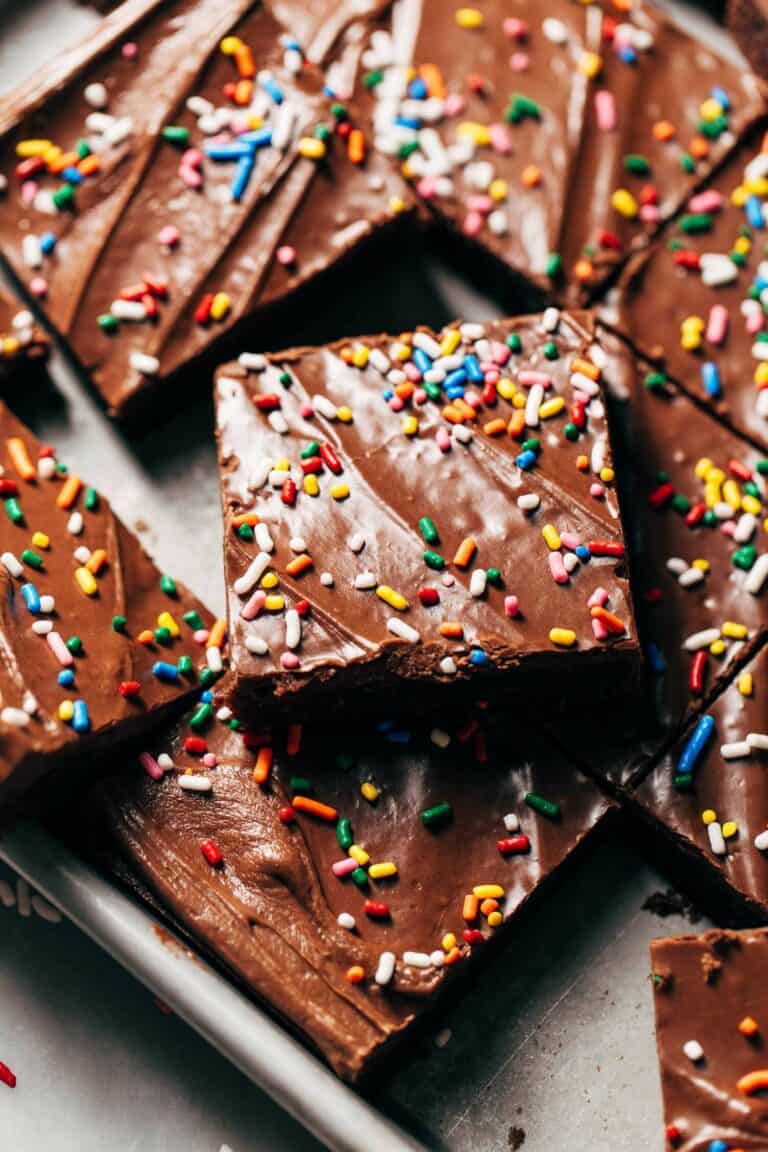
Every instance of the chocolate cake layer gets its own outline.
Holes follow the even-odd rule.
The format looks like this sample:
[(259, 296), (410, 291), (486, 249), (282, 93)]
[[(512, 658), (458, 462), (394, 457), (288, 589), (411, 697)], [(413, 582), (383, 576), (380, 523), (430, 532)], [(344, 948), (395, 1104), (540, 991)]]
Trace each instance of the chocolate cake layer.
[(651, 944), (651, 955), (657, 1040), (666, 1127), (666, 1147), (681, 1152), (725, 1152), (729, 1149), (764, 1149), (768, 1144), (768, 1103), (764, 1095), (768, 1080), (765, 1052), (766, 1015), (768, 1008), (764, 977), (768, 960), (768, 931), (741, 932), (710, 931), (704, 934), (657, 940)]
[(282, 704), (304, 711), (340, 705), (354, 688), (358, 706), (381, 713), (390, 695), (473, 681), (489, 692), (520, 688), (537, 675), (549, 694), (553, 676), (604, 671), (614, 662), (630, 680), (639, 656), (624, 565), (624, 548), (600, 378), (600, 356), (587, 315), (560, 314), (553, 309), (544, 315), (488, 324), (455, 324), (437, 335), (426, 329), (264, 357), (247, 353), (217, 373), (218, 434), (222, 475), (232, 662), (238, 712), (250, 718)]

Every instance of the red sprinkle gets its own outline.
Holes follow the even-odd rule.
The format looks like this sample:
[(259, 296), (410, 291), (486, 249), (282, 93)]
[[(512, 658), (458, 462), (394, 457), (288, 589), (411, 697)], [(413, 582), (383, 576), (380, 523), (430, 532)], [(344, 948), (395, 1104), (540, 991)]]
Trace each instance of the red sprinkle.
[(701, 522), (706, 512), (706, 506), (702, 503), (696, 503), (689, 510), (685, 517), (686, 524), (690, 527), (694, 527)]
[(291, 506), (295, 504), (297, 492), (297, 487), (295, 481), (290, 478), (284, 481), (281, 490), (281, 499), (284, 504)]
[(728, 462), (727, 469), (736, 478), (745, 482), (751, 480), (753, 474), (751, 469), (738, 460), (733, 459)]
[(310, 602), (306, 599), (303, 599), (296, 602), (295, 609), (299, 616), (303, 618), (309, 615), (311, 608)]
[(706, 650), (702, 649), (695, 653), (691, 662), (689, 674), (689, 687), (691, 692), (697, 695), (701, 695), (703, 691), (706, 668), (708, 660), (708, 654)]
[(599, 234), (598, 240), (600, 247), (616, 250), (621, 250), (622, 244), (620, 237), (614, 233), (606, 230), (602, 230)]
[(207, 862), (213, 867), (215, 867), (222, 863), (223, 857), (221, 852), (213, 840), (209, 839), (205, 839), (200, 844), (200, 849)]
[(673, 254), (673, 263), (678, 266), (693, 270), (698, 270), (700, 265), (699, 256), (697, 253), (689, 250), (679, 250)]
[(383, 902), (374, 901), (366, 899), (363, 906), (366, 914), (373, 919), (384, 919), (389, 918), (390, 913), (388, 904)]
[(464, 941), (470, 945), (482, 943), (484, 941), (484, 937), (482, 933), (479, 929), (473, 929), (469, 928), (463, 930), (462, 935)]
[(295, 823), (297, 818), (297, 814), (292, 806), (287, 805), (280, 808), (278, 815), (281, 822), (287, 825)]
[(190, 736), (184, 739), (184, 750), (193, 755), (203, 755), (207, 750), (207, 743), (203, 738), (195, 736)]
[(320, 447), (320, 454), (326, 466), (335, 474), (340, 474), (342, 471), (342, 465), (335, 451), (331, 445), (327, 443), (323, 443)]
[(194, 317), (196, 323), (201, 324), (207, 323), (209, 319), (214, 297), (214, 293), (206, 293), (201, 298), (195, 310)]
[(674, 486), (668, 482), (661, 485), (657, 488), (649, 495), (648, 500), (651, 507), (656, 508), (661, 508), (673, 498), (674, 494)]
[(281, 397), (276, 394), (261, 394), (253, 396), (253, 404), (258, 410), (268, 412), (281, 408)]
[(301, 461), (301, 467), (304, 474), (314, 473), (318, 473), (322, 472), (324, 467), (322, 459), (318, 456), (314, 456)]
[(0, 478), (0, 497), (12, 497), (18, 495), (19, 490), (17, 482), (13, 480), (5, 478)]
[(417, 594), (420, 601), (423, 606), (430, 607), (439, 603), (439, 593), (435, 588), (429, 587), (426, 587), (419, 589)]
[(15, 1075), (8, 1066), (1, 1062), (0, 1063), (0, 1081), (12, 1089), (16, 1087), (17, 1080)]
[(497, 841), (497, 846), (500, 852), (504, 856), (518, 854), (530, 851), (530, 843), (529, 839), (526, 835), (520, 834)]
[(601, 541), (588, 542), (587, 546), (592, 556), (597, 557), (613, 557), (620, 558), (624, 556), (625, 552), (624, 544), (620, 542)]
[(118, 692), (124, 697), (129, 698), (138, 695), (141, 690), (141, 682), (134, 680), (129, 681), (124, 681), (119, 684)]

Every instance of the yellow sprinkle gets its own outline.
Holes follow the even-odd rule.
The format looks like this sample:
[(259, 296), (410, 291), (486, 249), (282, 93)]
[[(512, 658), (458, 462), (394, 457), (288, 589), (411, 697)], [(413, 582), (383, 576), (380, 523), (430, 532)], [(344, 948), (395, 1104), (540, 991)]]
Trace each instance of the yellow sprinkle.
[(267, 595), (264, 602), (264, 606), (267, 611), (274, 612), (281, 611), (285, 605), (285, 601), (283, 596), (279, 594), (274, 594), (272, 595)]
[(540, 419), (545, 420), (557, 415), (565, 408), (565, 399), (561, 395), (550, 399), (542, 403), (539, 408), (539, 415)]
[(21, 158), (29, 158), (42, 155), (53, 146), (51, 140), (41, 139), (27, 139), (18, 142), (16, 146), (16, 154)]
[(719, 639), (712, 642), (709, 647), (710, 654), (716, 657), (722, 656), (726, 649), (726, 644), (723, 639)]
[(703, 558), (697, 558), (693, 560), (691, 567), (707, 573), (710, 569), (710, 565), (709, 561)]
[(472, 891), (474, 896), (479, 900), (490, 899), (503, 899), (505, 894), (504, 888), (497, 884), (481, 884), (473, 887)]
[(228, 294), (224, 292), (217, 292), (211, 305), (210, 314), (214, 320), (220, 320), (224, 318), (230, 310), (231, 304), (230, 298)]
[(733, 250), (742, 255), (747, 255), (752, 247), (749, 238), (741, 236), (736, 239), (732, 246)]
[(64, 722), (69, 722), (73, 719), (74, 707), (73, 702), (69, 700), (63, 700), (58, 707), (58, 714), (60, 719)]
[(598, 76), (602, 68), (602, 59), (597, 53), (591, 52), (584, 52), (579, 60), (578, 67), (581, 73), (590, 79)]
[(12, 356), (19, 350), (20, 344), (19, 340), (12, 336), (7, 336), (2, 339), (2, 349), (4, 354), (8, 356)]
[(461, 137), (467, 137), (473, 141), (477, 146), (488, 146), (491, 140), (489, 127), (478, 122), (464, 121), (459, 124), (456, 129), (456, 134)]
[(722, 826), (722, 834), (725, 839), (729, 839), (735, 836), (738, 830), (738, 824), (734, 821), (726, 821)]
[(279, 577), (274, 571), (265, 573), (260, 582), (260, 586), (264, 589), (269, 589), (277, 587), (279, 583)]
[(496, 389), (498, 394), (505, 400), (511, 400), (515, 396), (516, 388), (514, 382), (507, 378), (502, 378), (497, 382)]
[(488, 188), (488, 193), (493, 201), (502, 201), (507, 198), (508, 190), (508, 182), (498, 177), (492, 181)]
[(716, 812), (712, 809), (707, 809), (702, 812), (702, 820), (705, 825), (708, 825), (716, 821)]
[(290, 471), (290, 461), (286, 458), (281, 458), (273, 464), (272, 469), (274, 471)]
[(395, 215), (402, 213), (406, 207), (406, 202), (400, 197), (394, 196), (389, 199), (388, 207), (391, 213)]
[(176, 637), (180, 634), (180, 630), (174, 618), (171, 613), (167, 611), (163, 611), (157, 618), (157, 623), (160, 628), (164, 628), (168, 630), (172, 637)]
[(731, 203), (737, 207), (743, 207), (746, 202), (749, 193), (744, 185), (740, 185), (734, 189), (731, 195)]
[(399, 342), (392, 346), (391, 356), (401, 362), (404, 362), (410, 359), (411, 355), (411, 347), (407, 344)]
[(409, 415), (402, 420), (402, 431), (405, 436), (413, 436), (418, 433), (419, 425), (418, 418), (412, 415)]
[(703, 494), (705, 505), (710, 509), (720, 502), (721, 488), (719, 484), (706, 483)]
[(512, 399), (513, 407), (520, 409), (525, 407), (526, 401), (525, 397), (522, 392), (516, 391)]
[(96, 594), (98, 590), (98, 585), (92, 573), (86, 567), (78, 567), (75, 571), (75, 578), (80, 588), (88, 596), (92, 596)]
[(562, 628), (554, 628), (550, 630), (549, 637), (550, 641), (558, 646), (567, 647), (572, 647), (576, 641), (576, 634), (573, 630)]
[(718, 119), (723, 113), (722, 105), (715, 98), (709, 98), (700, 105), (699, 114), (703, 120), (711, 122)]
[(487, 923), (489, 927), (494, 928), (500, 926), (503, 921), (503, 914), (498, 910), (491, 913), (487, 918)]
[(746, 638), (748, 634), (748, 629), (746, 625), (731, 621), (727, 621), (722, 624), (721, 631), (722, 635), (731, 639), (742, 640)]
[(615, 478), (615, 472), (613, 468), (608, 466), (605, 466), (600, 470), (599, 477), (604, 484), (609, 484), (613, 482)]
[(349, 486), (345, 483), (339, 483), (332, 486), (330, 490), (330, 494), (333, 499), (340, 501), (346, 499), (349, 495)]
[(751, 673), (747, 672), (744, 672), (739, 675), (737, 682), (738, 692), (744, 696), (751, 696), (753, 692), (753, 678)]
[(698, 460), (695, 466), (694, 470), (696, 478), (704, 480), (713, 466), (713, 462), (709, 458), (703, 457)]
[(349, 423), (353, 422), (353, 415), (352, 411), (348, 406), (344, 405), (337, 410), (337, 418), (343, 423)]
[(364, 368), (368, 362), (370, 354), (370, 350), (367, 346), (360, 344), (355, 349), (352, 357), (352, 361), (355, 367)]
[(756, 497), (748, 494), (742, 496), (741, 505), (742, 511), (756, 516), (760, 514), (761, 510), (761, 501)]
[(359, 866), (363, 867), (369, 863), (370, 858), (369, 854), (359, 845), (353, 843), (348, 850), (348, 855), (356, 861)]
[(768, 195), (768, 178), (764, 177), (759, 177), (747, 181), (744, 187), (748, 195), (755, 195), (764, 198)]
[(758, 387), (762, 387), (768, 384), (768, 362), (763, 361), (756, 367), (753, 378), (754, 382)]
[(445, 952), (450, 952), (456, 945), (456, 937), (454, 933), (449, 932), (444, 935), (441, 941), (441, 946)]
[(237, 50), (241, 47), (242, 43), (241, 38), (234, 36), (228, 36), (221, 40), (219, 47), (222, 53), (226, 55), (234, 55)]
[(304, 476), (303, 487), (306, 494), (312, 497), (318, 496), (320, 490), (317, 476), (314, 474), (308, 474)]
[(705, 477), (706, 482), (711, 483), (715, 483), (722, 485), (726, 478), (725, 472), (719, 467), (711, 466)]
[(62, 154), (62, 148), (56, 145), (53, 145), (44, 151), (42, 155), (46, 165), (54, 164)]
[(247, 119), (247, 126), (250, 131), (255, 131), (263, 127), (264, 121), (262, 117), (256, 116), (252, 116)]
[(449, 356), (453, 354), (461, 341), (461, 335), (459, 329), (449, 329), (444, 334), (440, 346), (440, 351), (442, 356)]
[(626, 218), (633, 218), (637, 216), (639, 209), (637, 201), (633, 195), (627, 189), (618, 189), (611, 195), (611, 205), (613, 209)]
[(408, 607), (408, 602), (404, 596), (387, 585), (379, 585), (376, 589), (376, 595), (391, 607), (399, 611), (405, 611)]
[(369, 876), (374, 880), (388, 878), (397, 875), (397, 866), (392, 862), (388, 861), (371, 865), (368, 871)]
[(323, 141), (314, 137), (302, 137), (299, 142), (298, 147), (299, 154), (303, 157), (316, 160), (321, 159), (326, 155), (326, 147)]
[(561, 548), (561, 541), (560, 536), (556, 528), (550, 524), (545, 524), (540, 532), (550, 550), (555, 551)]
[(32, 535), (32, 543), (35, 547), (40, 548), (45, 550), (49, 548), (50, 540), (48, 536), (43, 532), (37, 531)]
[(728, 479), (723, 485), (723, 499), (735, 510), (739, 510), (741, 505), (741, 494), (739, 485), (734, 479)]
[(458, 8), (455, 13), (455, 19), (457, 24), (461, 27), (467, 29), (473, 29), (481, 27), (483, 23), (483, 16), (481, 11), (475, 8)]
[(361, 786), (361, 793), (366, 800), (371, 803), (375, 802), (378, 798), (380, 794), (380, 791), (374, 783), (370, 781), (365, 781)]

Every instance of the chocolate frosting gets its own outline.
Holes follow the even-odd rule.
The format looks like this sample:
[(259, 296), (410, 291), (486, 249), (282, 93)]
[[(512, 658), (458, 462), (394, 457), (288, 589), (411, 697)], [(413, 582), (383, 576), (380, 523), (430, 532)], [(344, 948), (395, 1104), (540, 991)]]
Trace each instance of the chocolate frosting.
[(741, 50), (757, 75), (765, 77), (768, 73), (768, 6), (764, 0), (729, 0), (725, 6), (726, 23)]
[[(594, 383), (582, 433), (573, 441), (564, 432), (573, 399), (580, 394), (579, 358), (599, 376), (600, 348), (593, 346), (588, 317), (552, 314), (482, 325), (453, 326), (437, 336), (422, 328), (414, 338), (370, 337), (354, 343), (278, 354), (247, 370), (247, 355), (217, 374), (218, 430), (222, 471), (232, 660), (241, 714), (253, 716), (256, 703), (290, 695), (294, 707), (303, 689), (312, 687), (307, 706), (322, 693), (330, 703), (352, 684), (387, 692), (387, 682), (453, 683), (479, 676), (493, 683), (491, 669), (544, 668), (548, 674), (567, 663), (588, 668), (637, 655), (603, 401)], [(500, 367), (485, 365), (509, 400), (496, 391), (471, 422), (451, 425), (445, 394), (394, 410), (386, 401), (388, 382), (401, 379), (397, 365), (416, 367), (419, 341), (428, 340), (437, 369), (436, 342), (447, 340), (459, 365), (498, 354)], [(533, 379), (547, 382), (543, 397), (565, 405), (551, 420), (536, 418), (512, 437), (506, 424), (527, 400)], [(330, 444), (338, 458), (335, 474), (316, 457), (319, 496), (302, 487), (302, 453), (310, 443)], [(597, 639), (588, 602), (599, 588), (624, 630)], [(268, 568), (280, 575), (275, 612), (257, 585)], [(286, 610), (307, 610), (291, 657)], [(521, 466), (524, 437), (539, 437), (541, 448), (534, 467)], [(247, 515), (260, 520), (255, 539), (241, 540), (238, 526)], [(550, 633), (556, 628), (573, 630), (574, 648), (558, 648)], [(463, 565), (453, 559), (465, 538), (475, 541), (476, 553)], [(298, 489), (293, 503), (285, 503), (281, 478), (293, 477)], [(499, 569), (480, 593), (471, 590), (477, 574)], [(558, 584), (549, 565), (571, 563), (575, 566)], [(573, 550), (592, 543), (594, 556), (581, 564)], [(438, 537), (430, 543), (418, 525), (427, 517)], [(460, 636), (440, 634), (439, 625), (459, 621)], [(291, 574), (297, 554), (310, 557), (303, 572)], [(480, 402), (480, 387), (468, 383), (465, 396)], [(438, 602), (425, 605), (418, 594), (425, 587)], [(358, 349), (367, 360), (360, 368), (349, 362)], [(334, 499), (335, 484), (343, 484), (349, 498)], [(551, 528), (567, 539), (545, 542)], [(511, 353), (507, 339), (519, 340), (520, 351)], [(616, 554), (602, 555), (598, 542), (606, 543)], [(517, 504), (528, 497), (535, 503), (529, 511)]]
[[(548, 745), (517, 738), (498, 745), (481, 716), (464, 725), (447, 747), (430, 746), (425, 735), (393, 726), (383, 732), (356, 733), (348, 726), (334, 735), (335, 756), (322, 736), (290, 755), (276, 739), (271, 773), (263, 786), (253, 780), (259, 735), (232, 731), (228, 721), (217, 720), (201, 735), (217, 766), (208, 769), (184, 748), (190, 729), (184, 725), (169, 729), (153, 750), (170, 754), (175, 765), (160, 782), (149, 778), (135, 761), (101, 785), (87, 804), (92, 817), (115, 836), (124, 858), (179, 924), (252, 992), (273, 1007), (313, 1044), (341, 1076), (351, 1079), (398, 1033), (407, 1028), (451, 975), (482, 954), (481, 942), (498, 933), (481, 912), (470, 924), (462, 916), (464, 896), (479, 884), (501, 884), (500, 917), (508, 927), (528, 900), (604, 817), (610, 806), (597, 790)], [(398, 874), (388, 879), (369, 879), (362, 889), (332, 873), (331, 866), (348, 856), (337, 839), (336, 820), (324, 821), (295, 808), (289, 825), (278, 816), (299, 792), (309, 794), (350, 821), (354, 841), (376, 862), (394, 862)], [(537, 814), (523, 799), (531, 791), (561, 805), (556, 818)], [(513, 835), (528, 836), (530, 850), (503, 857), (496, 843)], [(185, 773), (205, 774), (213, 788), (207, 795), (182, 790)], [(375, 975), (384, 952), (396, 954), (395, 974), (386, 984), (376, 983)], [(453, 814), (427, 828), (420, 814), (446, 802)], [(216, 868), (207, 863), (199, 845), (212, 840), (224, 859)], [(388, 904), (389, 916), (374, 920), (363, 909), (366, 899)], [(351, 983), (347, 973), (355, 965), (364, 971), (361, 983)], [(508, 832), (503, 817), (518, 817), (520, 833)], [(342, 913), (354, 916), (354, 931), (337, 923)], [(375, 787), (370, 801), (360, 793), (363, 784)], [(453, 728), (434, 739), (448, 740)]]
[[(768, 961), (768, 932), (755, 930), (742, 932), (711, 931), (701, 935), (656, 940), (651, 945), (658, 1052), (668, 1140), (666, 1146), (682, 1152), (708, 1152), (718, 1140), (731, 1149), (764, 1149), (768, 1143), (768, 1102), (760, 1092), (739, 1090), (739, 1081), (753, 1071), (766, 1068), (765, 1047), (766, 1009), (765, 974)], [(691, 1041), (697, 1042), (703, 1051), (702, 1058), (692, 1061), (683, 1049)], [(750, 1017), (758, 1028), (751, 1037), (740, 1030), (739, 1025)]]
[[(47, 767), (56, 763), (55, 754), (72, 745), (125, 736), (148, 725), (175, 701), (182, 702), (198, 690), (198, 667), (205, 664), (204, 652), (193, 637), (194, 628), (181, 620), (184, 613), (195, 610), (207, 626), (212, 618), (182, 585), (168, 585), (169, 594), (160, 587), (161, 575), (133, 535), (114, 514), (105, 499), (83, 485), (71, 501), (66, 498), (76, 478), (57, 471), (58, 461), (4, 405), (0, 405), (0, 486), (4, 505), (0, 524), (0, 804), (19, 794)], [(165, 681), (152, 671), (158, 661), (175, 667), (183, 655), (193, 662), (188, 674)], [(151, 635), (163, 622), (162, 613), (170, 613), (178, 635), (160, 644)], [(27, 478), (19, 470), (18, 444), (22, 445), (31, 468)], [(73, 720), (66, 720), (59, 709), (72, 705), (76, 710)], [(134, 681), (130, 694), (122, 696), (119, 685)], [(59, 683), (59, 674), (75, 674), (71, 683)], [(148, 628), (152, 642), (139, 642), (139, 635)], [(124, 625), (113, 626), (114, 617), (123, 617)], [(80, 725), (83, 705), (88, 723)], [(99, 565), (99, 549), (106, 553)]]

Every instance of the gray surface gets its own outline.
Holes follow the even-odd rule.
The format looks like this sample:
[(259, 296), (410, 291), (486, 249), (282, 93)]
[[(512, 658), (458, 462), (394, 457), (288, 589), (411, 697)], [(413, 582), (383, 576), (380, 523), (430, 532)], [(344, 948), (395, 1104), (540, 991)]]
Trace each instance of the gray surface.
[[(662, 1132), (646, 949), (650, 937), (690, 927), (675, 917), (663, 923), (640, 908), (646, 895), (663, 885), (614, 831), (526, 924), (525, 934), (496, 956), (475, 987), (440, 1024), (452, 1029), (448, 1045), (439, 1049), (426, 1037), (375, 1086), (384, 1106), (401, 1114), (432, 1143), (462, 1152), (509, 1151), (514, 1127), (525, 1132), (525, 1152), (661, 1149)], [(226, 1141), (235, 1152), (315, 1149), (316, 1143), (177, 1018), (162, 1015), (147, 992), (69, 924), (53, 925), (0, 908), (0, 1056), (20, 1077), (15, 1093), (0, 1086), (0, 1147), (18, 1152), (214, 1152)], [(108, 420), (59, 355), (52, 366), (58, 394), (32, 406), (19, 396), (18, 411), (109, 496), (162, 566), (182, 577), (214, 608), (223, 608), (219, 511), (208, 385), (173, 419), (129, 442)], [(380, 305), (361, 315), (359, 300), (337, 301), (326, 336), (363, 329), (494, 313), (443, 271), (429, 267), (421, 279), (416, 255), (406, 277), (376, 267)], [(33, 0), (13, 5), (0, 1), (0, 88), (8, 88), (51, 51), (53, 25), (57, 46), (86, 30), (94, 15), (68, 0)]]

